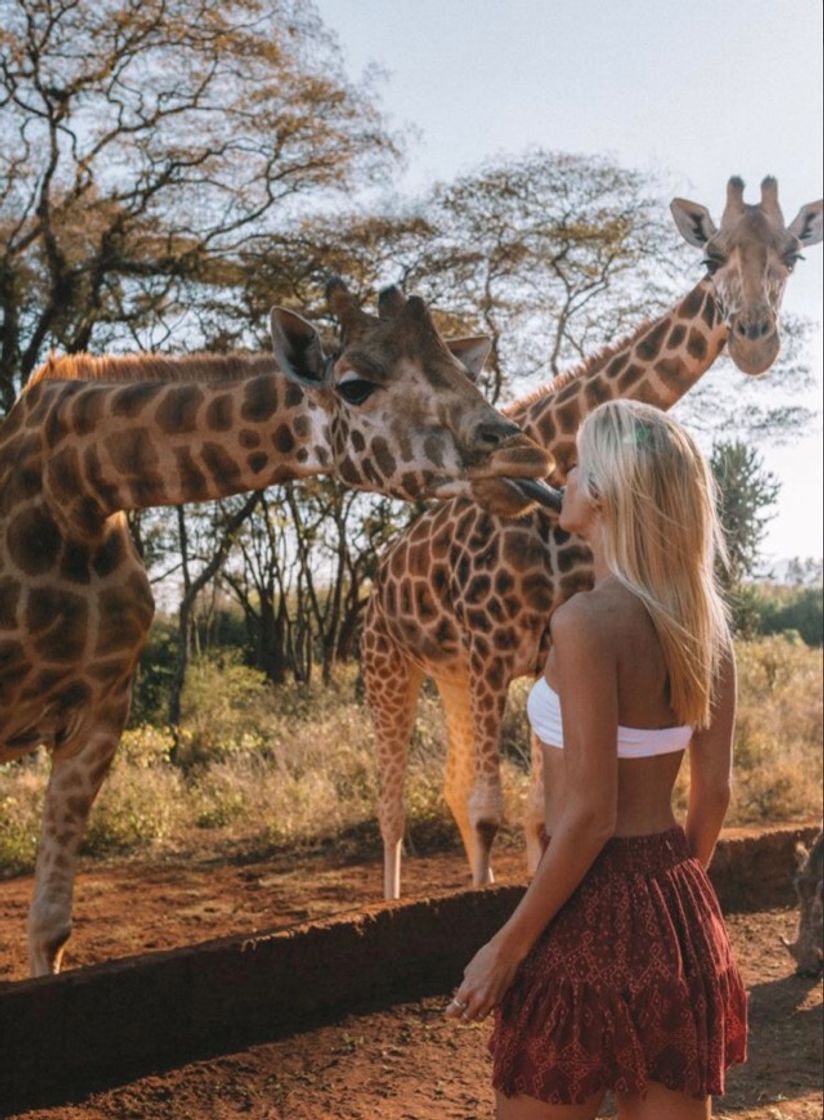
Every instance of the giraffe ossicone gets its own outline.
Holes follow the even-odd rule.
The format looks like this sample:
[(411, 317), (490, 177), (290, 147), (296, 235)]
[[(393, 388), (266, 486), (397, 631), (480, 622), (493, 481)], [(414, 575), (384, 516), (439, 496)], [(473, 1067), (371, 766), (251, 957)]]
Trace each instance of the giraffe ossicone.
[(276, 308), (270, 317), (275, 355), (51, 357), (35, 372), (0, 428), (0, 762), (15, 759), (45, 744), (53, 753), (29, 922), (30, 961), (35, 976), (57, 971), (70, 928), (76, 857), (91, 806), (109, 767), (128, 714), (134, 669), (147, 637), (154, 610), (148, 578), (128, 532), (124, 510), (213, 499), (317, 474), (335, 474), (349, 485), (407, 499), (467, 494), (505, 512), (518, 512), (531, 503), (508, 478), (542, 479), (552, 463), (548, 454), (487, 403), (471, 379), (484, 341), (464, 340), (454, 344), (468, 370), (441, 338), (424, 303), (393, 290), (381, 296), (378, 317), (368, 316), (339, 279), (329, 287), (329, 302), (343, 330), (340, 350), (327, 354), (314, 327), (292, 311)]
[[(375, 727), (380, 787), (379, 813), (384, 849), (384, 893), (387, 898), (399, 898), (404, 816), (403, 792), (407, 748), (423, 675), (434, 677), (445, 709), (448, 737), (444, 797), (459, 827), (475, 886), (491, 882), (490, 849), (504, 812), (499, 767), (499, 742), (508, 686), (516, 678), (541, 672), (548, 652), (550, 614), (566, 599), (591, 585), (591, 556), (584, 542), (561, 531), (554, 516), (540, 509), (519, 521), (503, 521), (461, 499), (427, 511), (388, 548), (380, 563), (366, 614), (362, 650), (366, 694)], [(576, 433), (583, 418), (602, 401), (622, 397), (669, 409), (710, 368), (726, 344), (735, 363), (747, 374), (761, 374), (778, 353), (778, 318), (785, 285), (801, 249), (822, 239), (822, 201), (803, 206), (789, 227), (784, 227), (774, 179), (764, 179), (760, 203), (744, 204), (742, 181), (733, 177), (718, 228), (705, 207), (678, 198), (672, 205), (673, 218), (686, 240), (703, 250), (707, 275), (668, 312), (506, 409), (507, 414), (553, 455), (557, 465), (549, 481), (560, 486), (576, 456)], [(527, 801), (526, 837), (530, 867), (537, 863), (543, 803), (540, 782), (541, 756), (533, 741), (533, 781)]]

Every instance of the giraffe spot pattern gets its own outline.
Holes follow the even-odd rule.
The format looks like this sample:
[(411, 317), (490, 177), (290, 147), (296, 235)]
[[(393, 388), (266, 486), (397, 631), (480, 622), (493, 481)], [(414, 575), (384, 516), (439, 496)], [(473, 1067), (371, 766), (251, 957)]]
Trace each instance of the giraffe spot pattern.
[(680, 393), (683, 381), (686, 376), (686, 366), (682, 359), (675, 357), (668, 357), (660, 359), (654, 366), (656, 372), (671, 391)]
[(47, 468), (48, 485), (55, 500), (59, 503), (68, 503), (85, 489), (81, 470), (80, 457), (76, 448), (69, 446), (58, 451), (50, 458)]
[(705, 358), (707, 351), (707, 346), (706, 339), (699, 331), (692, 329), (689, 334), (687, 345), (687, 349), (690, 355), (699, 360)]
[(239, 487), (242, 481), (242, 474), (239, 466), (222, 445), (212, 442), (202, 444), (202, 457), (204, 465), (211, 473), (213, 477), (234, 487)]
[(679, 306), (677, 313), (680, 318), (685, 319), (693, 319), (699, 312), (702, 306), (703, 294), (700, 287), (696, 287), (686, 296)]
[(56, 563), (61, 544), (61, 536), (59, 528), (49, 512), (42, 506), (36, 506), (25, 508), (10, 521), (7, 531), (7, 543), (10, 555), (16, 566), (27, 575), (39, 575), (52, 569)]
[(121, 418), (132, 419), (140, 414), (146, 406), (166, 389), (162, 384), (139, 383), (115, 390), (111, 395), (110, 414), (113, 418)]
[(234, 420), (234, 407), (233, 398), (228, 392), (214, 397), (209, 403), (205, 412), (205, 418), (208, 428), (214, 432), (225, 432), (232, 428)]
[(247, 450), (255, 449), (261, 446), (261, 437), (259, 432), (251, 429), (242, 429), (238, 434), (238, 441), (241, 447)]
[(0, 578), (0, 627), (4, 631), (8, 632), (16, 629), (22, 586), (18, 581), (10, 577)]
[(166, 395), (159, 404), (155, 413), (155, 421), (162, 432), (171, 435), (193, 434), (198, 428), (197, 414), (205, 398), (202, 390), (195, 385), (182, 385), (166, 391)]
[[(443, 457), (444, 446), (443, 441), (433, 434), (428, 434), (424, 440), (424, 454), (429, 463), (439, 468), (443, 467), (444, 460)], [(406, 458), (411, 458), (411, 455)]]
[(150, 432), (148, 428), (141, 427), (117, 432), (104, 440), (104, 445), (114, 467), (120, 474), (139, 478), (143, 481), (150, 482), (148, 478), (159, 467), (159, 456)]
[(59, 568), (60, 575), (69, 582), (81, 584), (88, 584), (91, 579), (91, 574), (88, 549), (71, 540), (66, 540), (63, 547)]
[(70, 411), (70, 428), (76, 436), (83, 436), (93, 434), (100, 425), (104, 415), (105, 407), (105, 393), (97, 388), (90, 388), (76, 395), (73, 400)]
[[(99, 497), (104, 506), (110, 509), (118, 508), (119, 493), (117, 487), (107, 481), (97, 447), (92, 443), (87, 446), (83, 453), (83, 470), (86, 480), (85, 490), (92, 489)], [(89, 499), (93, 500), (91, 495), (85, 495)]]
[(82, 655), (85, 644), (88, 610), (87, 599), (69, 592), (65, 588), (47, 587), (34, 587), (29, 590), (25, 614), (25, 624), (33, 639), (33, 646), (44, 660), (51, 662), (74, 662)]
[[(394, 458), (390, 451), (387, 441), (383, 437), (377, 436), (372, 440), (370, 449), (375, 459), (378, 469), (382, 474), (383, 478), (389, 478), (395, 473), (396, 467), (396, 463)], [(436, 460), (440, 466), (440, 458)], [(376, 481), (380, 481), (376, 477)]]
[(262, 452), (258, 452), (249, 456), (247, 461), (249, 468), (254, 475), (261, 473), (266, 467), (269, 461), (268, 456)]
[(285, 455), (290, 453), (295, 448), (295, 440), (291, 429), (287, 424), (283, 423), (278, 426), (273, 435), (272, 440), (275, 449), (280, 453)]
[(643, 361), (652, 361), (660, 352), (666, 335), (669, 329), (669, 322), (666, 320), (656, 325), (639, 340), (636, 347), (637, 354)]
[(97, 576), (102, 579), (112, 574), (123, 562), (126, 552), (126, 547), (123, 535), (125, 530), (118, 528), (111, 530), (105, 538), (100, 546), (95, 549), (92, 555), (92, 566)]
[(192, 501), (202, 500), (208, 497), (208, 480), (195, 462), (191, 451), (188, 446), (174, 448), (174, 454), (177, 468), (180, 478), (181, 486), (190, 497)]
[(624, 352), (613, 357), (609, 362), (605, 371), (607, 378), (614, 379), (619, 375), (626, 365), (629, 358), (628, 353)]
[(576, 432), (580, 424), (580, 407), (577, 401), (557, 408), (557, 417), (560, 430), (565, 433)]

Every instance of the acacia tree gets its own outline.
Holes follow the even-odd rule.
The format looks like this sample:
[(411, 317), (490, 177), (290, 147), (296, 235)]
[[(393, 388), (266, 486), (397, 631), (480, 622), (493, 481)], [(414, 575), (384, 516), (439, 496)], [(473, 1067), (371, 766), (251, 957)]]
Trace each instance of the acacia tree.
[(377, 175), (398, 150), (383, 125), (371, 88), (354, 86), (344, 75), (338, 50), (306, 0), (228, 0), (220, 6), (193, 0), (0, 0), (0, 403), (8, 409), (17, 388), (51, 344), (69, 351), (118, 343), (192, 345), (184, 315), (199, 286), (223, 282), (237, 255), (295, 216), (297, 202), (317, 192), (350, 187), (357, 179)]

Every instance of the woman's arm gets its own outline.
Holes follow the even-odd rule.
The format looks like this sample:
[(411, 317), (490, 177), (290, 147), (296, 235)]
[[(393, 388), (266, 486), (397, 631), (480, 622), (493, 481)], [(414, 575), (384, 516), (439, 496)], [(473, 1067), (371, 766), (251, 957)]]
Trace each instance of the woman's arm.
[(733, 648), (730, 646), (722, 661), (710, 727), (694, 734), (690, 747), (690, 785), (686, 832), (691, 853), (706, 867), (710, 863), (729, 803), (731, 786), (732, 748), (736, 701), (736, 668)]
[(551, 628), (563, 723), (565, 772), (565, 804), (546, 851), (526, 893), (508, 921), (471, 961), (448, 1014), (476, 1020), (485, 1017), (497, 1004), (512, 981), (518, 966), (551, 919), (575, 890), (614, 829), (617, 803), (617, 658), (587, 593), (575, 597), (555, 613)]

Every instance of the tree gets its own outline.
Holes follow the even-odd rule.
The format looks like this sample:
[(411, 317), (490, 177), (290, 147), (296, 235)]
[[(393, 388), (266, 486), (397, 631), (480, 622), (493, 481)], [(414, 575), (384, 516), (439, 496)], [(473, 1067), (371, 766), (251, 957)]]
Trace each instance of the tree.
[(719, 512), (727, 549), (729, 563), (721, 576), (729, 589), (737, 588), (744, 579), (756, 575), (760, 549), (768, 522), (774, 514), (770, 508), (776, 503), (781, 485), (772, 473), (764, 468), (762, 455), (750, 445), (736, 440), (719, 442), (714, 445), (710, 459), (710, 466), (718, 487)]
[(70, 351), (119, 345), (198, 344), (196, 325), (185, 318), (200, 292), (236, 273), (237, 255), (295, 219), (302, 198), (348, 188), (360, 177), (375, 177), (397, 154), (368, 86), (356, 87), (344, 76), (337, 47), (306, 0), (228, 0), (221, 5), (189, 0), (0, 0), (0, 405), (8, 408), (22, 379), (32, 371), (49, 345)]

